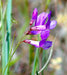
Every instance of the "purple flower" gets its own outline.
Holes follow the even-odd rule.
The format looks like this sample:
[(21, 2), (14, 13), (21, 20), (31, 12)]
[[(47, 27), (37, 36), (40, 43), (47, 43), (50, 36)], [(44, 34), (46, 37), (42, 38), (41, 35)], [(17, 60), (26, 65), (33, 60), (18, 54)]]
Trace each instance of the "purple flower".
[[(48, 13), (42, 12), (41, 14), (37, 16), (36, 14), (37, 19), (36, 17), (34, 27), (31, 27), (30, 30), (31, 30), (30, 33), (32, 35), (36, 35), (40, 33), (42, 32), (40, 31), (43, 31), (47, 29), (54, 29), (56, 26), (57, 22), (54, 20), (51, 21), (51, 11)], [(46, 21), (47, 19), (47, 23)], [(33, 15), (32, 14), (32, 16), (33, 16)], [(46, 23), (45, 24), (45, 22), (46, 22)]]
[[(48, 15), (49, 14), (44, 12), (39, 15), (37, 17), (35, 21), (34, 27), (31, 27), (30, 31), (31, 30), (28, 34), (35, 35), (36, 35), (41, 33), (41, 30), (45, 30), (46, 29), (46, 25), (44, 24)], [(32, 16), (33, 16), (33, 15), (32, 14)]]
[(29, 44), (30, 44), (38, 48), (40, 48), (40, 47), (44, 49), (45, 50), (51, 47), (52, 45), (52, 41), (48, 41), (44, 40), (39, 41), (27, 40), (22, 41)]
[[(30, 35), (37, 35), (37, 34), (40, 34), (40, 37), (41, 37), (41, 41), (25, 40), (23, 42), (28, 43), (28, 44), (34, 45), (35, 47), (38, 47), (38, 48), (41, 47), (42, 48), (45, 49), (45, 50), (49, 48), (52, 46), (52, 41), (46, 41), (49, 36), (50, 33), (50, 29), (54, 29), (56, 26), (57, 22), (54, 20), (51, 21), (51, 11), (49, 13), (42, 12), (40, 15), (38, 15), (38, 12), (36, 8), (34, 10), (32, 14), (32, 19), (31, 18), (30, 25), (32, 25), (34, 21), (34, 26), (33, 27), (30, 27), (30, 31), (27, 34), (30, 34)], [(37, 15), (38, 15), (38, 16)]]

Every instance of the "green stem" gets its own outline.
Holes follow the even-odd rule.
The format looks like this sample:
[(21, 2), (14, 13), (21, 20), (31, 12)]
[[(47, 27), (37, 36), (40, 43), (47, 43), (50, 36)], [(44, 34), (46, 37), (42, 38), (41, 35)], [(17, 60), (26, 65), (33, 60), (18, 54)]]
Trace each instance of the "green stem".
[(39, 57), (39, 49), (37, 47), (34, 60), (32, 72), (32, 75), (35, 75), (36, 71), (37, 69), (38, 71), (38, 67), (39, 59), (38, 61)]
[[(38, 75), (39, 74), (45, 69), (49, 62), (51, 58), (53, 52), (53, 48), (57, 35), (56, 33), (56, 36), (54, 40), (53, 44), (51, 48), (49, 56), (46, 62), (42, 68), (38, 71)], [(35, 73), (35, 75), (36, 75), (36, 74)]]
[[(12, 54), (11, 55), (12, 50), (11, 49), (10, 51), (10, 55), (9, 60), (6, 66), (4, 67), (3, 74), (4, 75), (6, 69), (10, 64), (10, 62), (12, 58), (18, 47), (18, 46), (24, 41), (19, 41)], [(24, 39), (26, 35), (19, 40), (23, 40), (21, 39), (25, 40)], [(10, 48), (12, 49), (12, 47)]]
[(8, 63), (6, 65), (3, 71), (3, 75), (5, 74), (5, 71), (7, 67), (8, 67), (11, 60), (18, 47), (20, 44), (20, 42), (19, 42), (13, 52), (9, 59)]
[[(34, 60), (32, 72), (32, 75), (35, 75), (36, 71), (40, 70), (39, 69), (39, 48), (36, 48), (36, 50)], [(38, 41), (39, 39), (39, 34), (38, 36)]]
[[(42, 57), (42, 67), (43, 67), (45, 62), (47, 61), (48, 57), (48, 55), (47, 50), (43, 50)], [(44, 72), (42, 70), (42, 75), (44, 75)]]
[[(6, 29), (7, 33), (6, 34), (6, 40), (5, 37), (4, 25), (2, 23), (2, 30), (3, 36), (2, 34), (3, 38), (2, 37), (3, 41), (4, 39), (3, 48), (2, 51), (3, 49), (2, 54), (2, 58), (3, 62), (2, 60), (3, 68), (2, 72), (3, 70), (4, 72), (4, 69), (7, 64), (9, 60), (9, 52), (10, 46), (11, 34), (11, 14), (12, 4), (12, 0), (8, 0), (7, 6), (6, 17), (7, 28)], [(5, 68), (5, 73), (2, 73), (2, 75), (9, 75), (9, 66), (7, 66), (6, 70)], [(2, 17), (3, 19), (3, 15), (2, 13)]]
[[(34, 59), (34, 53), (33, 55), (34, 51), (34, 48), (31, 44), (29, 47), (29, 65), (31, 66), (32, 63)], [(30, 39), (32, 39), (32, 36), (30, 36)]]
[(49, 62), (51, 58), (53, 50), (53, 45), (52, 48), (50, 52), (49, 56), (46, 62), (42, 68), (38, 71), (38, 75), (39, 74), (45, 69)]
[(5, 32), (3, 20), (3, 13), (2, 8), (2, 4), (1, 0), (0, 0), (0, 4), (1, 10), (0, 8), (1, 12), (1, 20), (2, 32), (2, 74), (5, 66), (5, 57), (4, 59), (5, 55), (4, 53), (5, 51)]

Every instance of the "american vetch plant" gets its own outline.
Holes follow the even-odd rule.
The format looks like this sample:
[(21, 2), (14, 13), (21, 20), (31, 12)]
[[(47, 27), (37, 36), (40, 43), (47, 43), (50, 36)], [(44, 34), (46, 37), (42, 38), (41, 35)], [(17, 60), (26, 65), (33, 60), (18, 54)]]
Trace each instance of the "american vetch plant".
[[(5, 28), (4, 23), (3, 12), (2, 7), (2, 3), (1, 6), (1, 18), (2, 32), (3, 33), (2, 36), (2, 44), (3, 42), (2, 51), (2, 75), (9, 75), (9, 66), (10, 68), (9, 64), (13, 56), (16, 51), (18, 46), (20, 46), (18, 45), (22, 43), (22, 42), (30, 44), (38, 48), (43, 48), (45, 50), (49, 49), (52, 45), (52, 41), (47, 41), (48, 38), (50, 34), (50, 30), (55, 28), (57, 23), (55, 20), (52, 20), (51, 22), (51, 10), (49, 13), (43, 12), (42, 13), (38, 15), (38, 11), (37, 8), (35, 8), (32, 14), (32, 17), (30, 21), (30, 26), (29, 24), (30, 28), (29, 31), (25, 34), (28, 35), (36, 35), (40, 34), (41, 40), (39, 41), (38, 39), (37, 41), (33, 40), (26, 39), (19, 42), (14, 50), (12, 54), (11, 53), (12, 50), (10, 50), (10, 46), (11, 34), (11, 23), (12, 25), (11, 20), (11, 15), (12, 9), (11, 11), (12, 7), (12, 0), (8, 0), (7, 2), (7, 6), (6, 15), (7, 15), (6, 18), (6, 26), (7, 24), (6, 28), (7, 26), (6, 31), (7, 31), (6, 34), (7, 36), (5, 41), (5, 33), (4, 26)], [(49, 61), (49, 60), (51, 56), (51, 53), (50, 56), (47, 61), (43, 67), (39, 72), (38, 70), (38, 75), (43, 69), (44, 71), (44, 69)], [(34, 65), (33, 67), (32, 75), (36, 74), (34, 72), (33, 74), (34, 70)], [(37, 51), (36, 53), (38, 53)], [(4, 57), (5, 55), (5, 59)], [(1, 0), (0, 1), (1, 3)]]
[[(23, 42), (33, 45), (34, 45), (34, 46), (39, 48), (40, 47), (44, 49), (45, 50), (51, 47), (52, 45), (52, 41), (47, 41), (48, 36), (49, 38), (50, 30), (55, 28), (57, 23), (55, 20), (52, 20), (51, 22), (51, 11), (48, 13), (42, 12), (42, 13), (38, 15), (38, 13), (37, 8), (35, 8), (32, 14), (32, 18), (30, 22), (30, 29), (27, 34), (28, 36), (28, 34), (33, 35), (35, 35), (40, 34), (41, 40), (41, 41), (28, 40), (24, 40)], [(34, 24), (34, 25), (32, 28), (31, 26)], [(46, 21), (47, 19), (47, 23)]]

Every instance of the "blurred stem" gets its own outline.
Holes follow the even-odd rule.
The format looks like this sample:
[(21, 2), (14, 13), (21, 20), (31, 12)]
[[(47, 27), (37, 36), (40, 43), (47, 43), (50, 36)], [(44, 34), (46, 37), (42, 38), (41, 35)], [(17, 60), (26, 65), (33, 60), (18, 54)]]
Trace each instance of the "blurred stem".
[[(57, 35), (56, 36), (54, 40), (53, 44), (51, 48), (49, 56), (46, 62), (43, 66), (38, 72), (38, 74), (39, 74), (45, 69), (49, 62), (51, 58), (53, 52), (53, 48)], [(36, 74), (35, 73), (35, 75), (36, 75)]]
[[(7, 35), (6, 40), (7, 38), (6, 43), (6, 66), (8, 62), (9, 60), (9, 53), (10, 47), (11, 41), (10, 43), (11, 39), (11, 19), (12, 7), (12, 0), (8, 0), (7, 7), (6, 17), (7, 27)], [(7, 75), (9, 75), (9, 65), (7, 68), (8, 72), (7, 70)]]
[(25, 29), (29, 27), (29, 20), (30, 22), (29, 13), (29, 7), (28, 0), (22, 0), (24, 3), (22, 7), (24, 8), (19, 7), (22, 5), (18, 6), (20, 13), (22, 16), (22, 18), (23, 16), (25, 21), (24, 26), (23, 24), (18, 33), (20, 33), (20, 35), (19, 37), (18, 35), (17, 40), (21, 40), (20, 39), (22, 36), (21, 35), (24, 34), (24, 32), (27, 30)]
[[(42, 57), (42, 66), (43, 68), (44, 64), (46, 61), (48, 57), (48, 55), (47, 50), (43, 50)], [(44, 72), (42, 70), (42, 75), (44, 75)]]
[(12, 58), (17, 49), (20, 44), (20, 42), (18, 42), (18, 43), (12, 54), (9, 58), (8, 62), (5, 67), (3, 71), (3, 75), (4, 75), (6, 69), (9, 65)]
[(37, 47), (34, 60), (32, 72), (32, 75), (36, 75), (35, 74), (39, 67), (39, 49)]
[(45, 0), (45, 10), (44, 8), (45, 12), (48, 8), (49, 4), (50, 4), (51, 0)]
[[(40, 70), (39, 69), (39, 48), (36, 48), (36, 50), (34, 60), (32, 72), (32, 75), (35, 75), (36, 71)], [(38, 36), (38, 41), (39, 39), (39, 34)]]
[[(11, 17), (12, 5), (12, 0), (8, 0), (7, 6), (6, 17), (7, 28), (6, 29), (7, 33), (6, 34), (6, 40), (4, 35), (5, 44), (5, 48), (3, 53), (1, 54), (3, 54), (2, 57), (3, 55), (5, 60), (1, 63), (5, 62), (4, 63), (3, 72), (4, 70), (4, 69), (6, 66), (9, 60), (9, 52), (10, 46), (11, 34)], [(9, 75), (9, 66), (6, 67), (8, 68), (6, 68), (4, 73), (2, 74), (5, 75)], [(5, 34), (5, 30), (3, 33)], [(3, 26), (3, 25), (2, 24), (2, 26)]]
[(38, 75), (39, 74), (45, 69), (49, 62), (51, 58), (53, 51), (53, 46), (52, 46), (49, 56), (46, 62), (42, 68), (38, 71)]
[[(9, 60), (3, 71), (3, 75), (4, 75), (6, 69), (10, 64), (10, 62), (12, 58), (18, 47), (23, 41), (20, 41), (17, 43), (17, 45), (14, 50), (12, 54), (10, 55)], [(24, 41), (25, 36), (20, 39), (21, 40), (23, 39)]]
[[(33, 47), (31, 44), (29, 47), (29, 63), (30, 67), (33, 61), (33, 57), (34, 59), (33, 55), (34, 57), (33, 52), (34, 54)], [(32, 36), (30, 34), (30, 39), (32, 39)]]
[(2, 5), (2, 1), (0, 0), (0, 4), (1, 10), (0, 8), (1, 12), (1, 20), (2, 32), (2, 73), (3, 75), (3, 71), (5, 66), (5, 30), (4, 25), (3, 21), (4, 23), (3, 18), (3, 14)]

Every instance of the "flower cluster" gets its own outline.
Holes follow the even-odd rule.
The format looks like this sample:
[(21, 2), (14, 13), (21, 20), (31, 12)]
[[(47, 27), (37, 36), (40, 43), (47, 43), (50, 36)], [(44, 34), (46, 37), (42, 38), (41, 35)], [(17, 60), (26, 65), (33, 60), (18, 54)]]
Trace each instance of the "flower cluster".
[[(57, 22), (54, 20), (51, 21), (51, 11), (48, 13), (42, 12), (42, 13), (38, 15), (38, 11), (37, 8), (35, 8), (32, 14), (32, 17), (30, 23), (30, 29), (27, 34), (28, 35), (35, 35), (40, 34), (41, 38), (41, 41), (25, 40), (23, 42), (33, 45), (34, 45), (34, 46), (39, 48), (40, 47), (46, 50), (47, 49), (51, 47), (52, 45), (52, 41), (47, 41), (48, 36), (49, 38), (50, 30), (56, 27)], [(33, 25), (34, 25), (34, 26), (33, 27)]]

